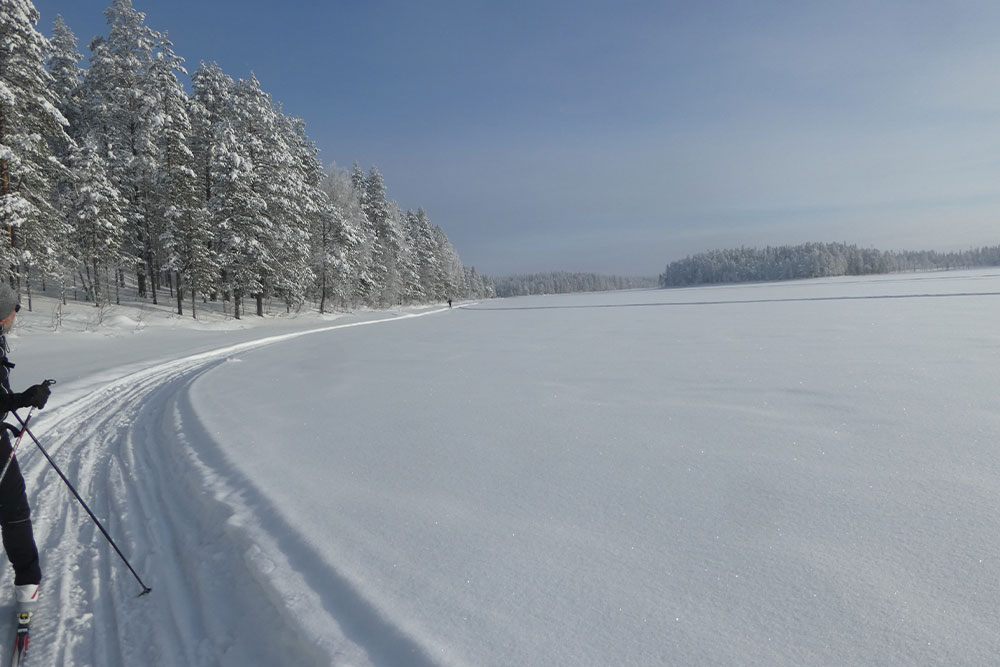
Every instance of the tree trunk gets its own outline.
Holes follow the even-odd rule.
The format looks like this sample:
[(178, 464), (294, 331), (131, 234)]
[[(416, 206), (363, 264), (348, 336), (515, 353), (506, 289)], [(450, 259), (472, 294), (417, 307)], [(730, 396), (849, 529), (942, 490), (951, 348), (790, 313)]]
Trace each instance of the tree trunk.
[(176, 280), (176, 288), (177, 310), (177, 314), (182, 317), (183, 314), (183, 300), (182, 279), (181, 274), (177, 271)]
[(148, 273), (150, 277), (150, 284), (152, 295), (152, 301), (154, 305), (158, 305), (157, 291), (158, 281), (154, 270), (151, 251), (147, 249), (147, 255), (146, 260)]
[(263, 307), (263, 294), (259, 292), (256, 296), (255, 294), (256, 302), (257, 316), (262, 317), (264, 316)]
[[(86, 277), (81, 271), (80, 273), (81, 285), (88, 299), (96, 299), (95, 295), (96, 291), (93, 286), (93, 282), (90, 275), (91, 269), (89, 265), (85, 265), (86, 273)], [(98, 303), (94, 305), (100, 305)]]
[(324, 271), (322, 279), (321, 288), (321, 299), (319, 309), (320, 314), (324, 314), (325, 303), (327, 296), (327, 281), (326, 272)]
[[(92, 260), (94, 273), (92, 282), (93, 286), (93, 293), (96, 307), (101, 305), (100, 282), (98, 262), (96, 258)], [(90, 273), (90, 269), (88, 266), (88, 274)]]

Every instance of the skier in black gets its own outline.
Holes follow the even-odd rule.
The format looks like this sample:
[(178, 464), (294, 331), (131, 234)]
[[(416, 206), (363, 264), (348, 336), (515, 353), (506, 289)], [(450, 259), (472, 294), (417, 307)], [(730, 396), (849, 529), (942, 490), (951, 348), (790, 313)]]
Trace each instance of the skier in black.
[[(0, 471), (10, 459), (10, 465), (0, 483), (0, 529), (3, 546), (14, 570), (14, 582), (18, 607), (27, 610), (36, 603), (41, 574), (37, 548), (34, 540), (24, 482), (16, 458), (11, 459), (12, 445), (8, 428), (2, 428), (0, 438)], [(0, 420), (4, 420), (9, 412), (16, 409), (30, 407), (40, 409), (44, 407), (50, 394), (47, 384), (37, 384), (20, 393), (12, 392), (9, 382), (9, 374), (14, 365), (8, 361), (6, 335), (10, 331), (20, 307), (16, 295), (5, 279), (0, 279), (0, 323), (2, 330), (0, 341)]]

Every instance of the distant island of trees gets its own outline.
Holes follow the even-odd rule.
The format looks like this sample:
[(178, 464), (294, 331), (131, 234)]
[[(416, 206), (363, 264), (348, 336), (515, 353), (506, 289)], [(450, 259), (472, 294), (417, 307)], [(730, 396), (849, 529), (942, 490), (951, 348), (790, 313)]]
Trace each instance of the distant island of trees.
[(665, 270), (659, 277), (660, 287), (674, 287), (707, 284), (776, 281), (837, 276), (883, 274), (907, 271), (923, 271), (994, 266), (1000, 266), (1000, 246), (986, 247), (959, 252), (913, 251), (884, 251), (839, 243), (809, 243), (793, 246), (743, 247), (699, 253), (667, 264)]

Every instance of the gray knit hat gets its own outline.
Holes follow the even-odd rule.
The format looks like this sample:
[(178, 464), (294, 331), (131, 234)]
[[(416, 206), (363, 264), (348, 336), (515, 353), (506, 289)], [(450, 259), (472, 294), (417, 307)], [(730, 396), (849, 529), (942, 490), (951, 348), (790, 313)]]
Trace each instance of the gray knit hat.
[(10, 286), (6, 279), (0, 279), (0, 319), (4, 319), (12, 313), (18, 303), (18, 299), (17, 295)]

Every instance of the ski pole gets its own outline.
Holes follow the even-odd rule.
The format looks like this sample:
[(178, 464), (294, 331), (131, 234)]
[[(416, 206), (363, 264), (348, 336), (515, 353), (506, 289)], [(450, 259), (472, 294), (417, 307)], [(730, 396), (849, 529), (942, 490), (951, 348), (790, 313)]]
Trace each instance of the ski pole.
[[(25, 433), (27, 426), (31, 419), (35, 407), (31, 406), (27, 417), (22, 424), (22, 428), (11, 448), (11, 452), (0, 475), (0, 482), (1, 484), (12, 462), (14, 461), (16, 452)], [(43, 381), (42, 385), (46, 387), (56, 384), (56, 380), (48, 379)], [(14, 431), (13, 427), (7, 427)]]
[(34, 408), (33, 405), (29, 410), (27, 417), (23, 423), (24, 424), (15, 441), (11, 447), (11, 451), (0, 475), (0, 484), (5, 477), (7, 472), (15, 458), (16, 452), (25, 433), (26, 425), (30, 422)]
[(55, 471), (66, 485), (119, 556), (142, 588), (139, 597), (150, 593), (152, 589), (146, 586), (121, 550), (114, 541), (106, 529), (80, 495), (66, 476), (43, 447), (39, 441), (28, 428), (26, 420), (22, 420), (15, 410), (11, 412), (24, 429), (22, 433), (27, 433)]

